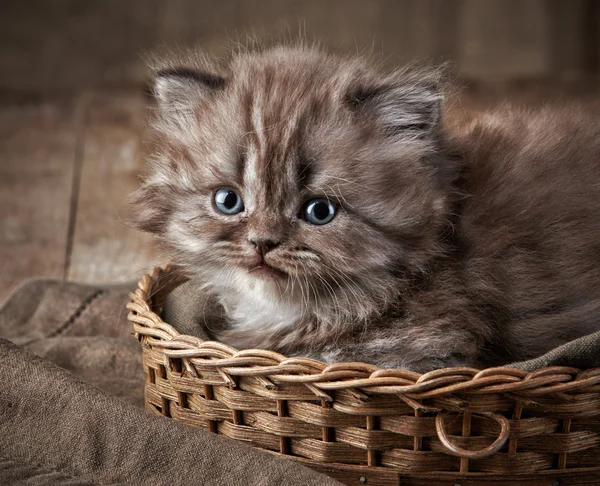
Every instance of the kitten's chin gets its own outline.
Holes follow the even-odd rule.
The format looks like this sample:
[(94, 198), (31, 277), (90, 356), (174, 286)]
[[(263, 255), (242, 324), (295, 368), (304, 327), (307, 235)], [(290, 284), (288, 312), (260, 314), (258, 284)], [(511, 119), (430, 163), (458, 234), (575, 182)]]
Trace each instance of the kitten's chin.
[(251, 275), (268, 280), (277, 280), (286, 278), (287, 276), (284, 272), (269, 265), (264, 263), (255, 266), (249, 269), (248, 271)]

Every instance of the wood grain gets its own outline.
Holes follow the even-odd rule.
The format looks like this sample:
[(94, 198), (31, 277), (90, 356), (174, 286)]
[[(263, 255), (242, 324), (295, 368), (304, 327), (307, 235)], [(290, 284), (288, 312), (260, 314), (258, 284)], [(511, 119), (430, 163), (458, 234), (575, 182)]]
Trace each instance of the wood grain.
[(479, 79), (486, 78), (493, 81), (527, 77), (538, 77), (548, 73), (551, 65), (549, 47), (549, 37), (550, 29), (544, 2), (537, 0), (463, 0), (458, 29), (460, 52), (456, 60), (461, 73), (467, 77)]
[(34, 276), (63, 278), (70, 206), (72, 180), (76, 149), (76, 118), (73, 106), (58, 104), (6, 107), (0, 108), (0, 302), (23, 279)]
[(145, 79), (145, 69), (142, 55), (156, 45), (157, 23), (164, 0), (52, 0), (30, 0), (26, 2), (15, 0), (1, 0), (0, 9), (0, 89), (16, 91), (31, 91), (45, 94), (66, 93), (91, 87), (139, 84)]
[(555, 75), (564, 78), (572, 78), (578, 75), (585, 63), (585, 57), (586, 47), (583, 42), (586, 23), (586, 6), (587, 0), (573, 0), (568, 3), (562, 0), (548, 0), (547, 4), (550, 32), (548, 48), (552, 51), (550, 67)]
[(328, 48), (352, 53), (357, 52), (372, 53), (382, 56), (390, 65), (415, 60), (435, 61), (452, 59), (455, 50), (457, 7), (457, 1), (433, 0), (332, 0), (325, 2), (318, 0), (266, 0), (224, 1), (207, 8), (205, 3), (192, 0), (171, 0), (166, 5), (160, 24), (158, 38), (166, 45), (199, 46), (211, 53), (224, 56), (235, 43), (246, 43), (249, 38), (268, 42), (301, 38), (325, 44)]
[(135, 279), (144, 271), (157, 262), (148, 236), (127, 226), (123, 219), (127, 212), (127, 201), (130, 194), (138, 185), (137, 175), (144, 162), (140, 153), (145, 116), (145, 100), (142, 93), (137, 91), (124, 93), (93, 93), (86, 96), (85, 134), (83, 142), (78, 200), (67, 275), (68, 279), (86, 282), (120, 282)]
[(173, 47), (198, 45), (209, 52), (223, 56), (235, 41), (246, 42), (247, 33), (261, 39), (294, 37), (303, 32), (309, 40), (320, 40), (329, 47), (351, 52), (362, 51), (380, 53), (391, 65), (416, 60), (423, 62), (450, 61), (457, 71), (472, 79), (490, 80), (562, 75), (575, 76), (598, 74), (600, 67), (600, 9), (598, 0), (327, 0), (223, 0), (216, 2), (205, 0), (28, 0), (3, 0), (0, 4), (0, 93), (66, 93), (96, 87), (141, 85), (145, 80), (143, 55), (161, 46)]

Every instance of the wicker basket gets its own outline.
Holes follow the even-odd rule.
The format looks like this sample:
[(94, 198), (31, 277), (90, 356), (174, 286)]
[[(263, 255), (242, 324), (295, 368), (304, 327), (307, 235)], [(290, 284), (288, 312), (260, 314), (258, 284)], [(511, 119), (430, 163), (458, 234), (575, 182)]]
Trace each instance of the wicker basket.
[(398, 485), (474, 485), (483, 483), (521, 485), (600, 484), (600, 368), (582, 371), (567, 367), (550, 367), (530, 373), (506, 367), (481, 370), (466, 368), (441, 369), (423, 375), (407, 371), (383, 369), (364, 363), (341, 363), (330, 365), (304, 358), (289, 358), (268, 350), (237, 350), (229, 346), (181, 334), (159, 317), (165, 294), (183, 281), (176, 268), (166, 267), (143, 277), (128, 306), (136, 335), (142, 346), (146, 380), (145, 401), (149, 410), (302, 462), (347, 484)]

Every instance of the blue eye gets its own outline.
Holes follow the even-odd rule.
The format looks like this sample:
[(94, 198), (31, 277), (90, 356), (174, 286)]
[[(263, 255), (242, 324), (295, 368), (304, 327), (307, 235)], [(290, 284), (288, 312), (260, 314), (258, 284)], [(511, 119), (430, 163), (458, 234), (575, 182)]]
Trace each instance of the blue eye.
[(308, 201), (304, 207), (303, 212), (303, 216), (306, 221), (312, 224), (319, 225), (323, 225), (329, 223), (334, 217), (336, 213), (336, 207), (332, 202), (326, 199), (313, 199), (315, 200)]
[(229, 188), (222, 188), (217, 190), (214, 197), (214, 202), (217, 209), (222, 213), (228, 215), (234, 215), (244, 211), (244, 204), (241, 197), (233, 190)]

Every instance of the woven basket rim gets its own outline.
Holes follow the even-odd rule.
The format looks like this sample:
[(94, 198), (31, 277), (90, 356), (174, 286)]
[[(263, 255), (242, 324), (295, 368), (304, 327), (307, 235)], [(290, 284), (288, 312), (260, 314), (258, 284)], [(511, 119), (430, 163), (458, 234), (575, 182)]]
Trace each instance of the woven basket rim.
[(551, 366), (530, 372), (504, 366), (480, 370), (466, 367), (443, 368), (422, 374), (401, 369), (382, 369), (371, 364), (356, 362), (347, 362), (328, 364), (313, 359), (298, 357), (288, 357), (272, 351), (259, 349), (239, 350), (226, 344), (214, 341), (205, 341), (198, 337), (181, 334), (152, 310), (149, 303), (155, 285), (160, 279), (177, 272), (178, 266), (168, 265), (164, 267), (155, 267), (151, 273), (142, 276), (135, 291), (131, 293), (127, 307), (129, 311), (128, 319), (132, 322), (137, 339), (145, 337), (149, 345), (160, 348), (167, 357), (174, 359), (181, 358), (190, 373), (195, 374), (192, 366), (194, 362), (217, 369), (225, 381), (235, 388), (235, 376), (252, 376), (258, 378), (268, 390), (278, 388), (273, 382), (304, 384), (321, 400), (333, 401), (328, 392), (336, 390), (353, 390), (357, 393), (368, 392), (397, 395), (419, 408), (423, 407), (412, 400), (446, 396), (515, 393), (526, 399), (561, 394), (565, 397), (583, 393), (600, 393), (600, 368), (592, 368), (585, 370), (563, 366)]

